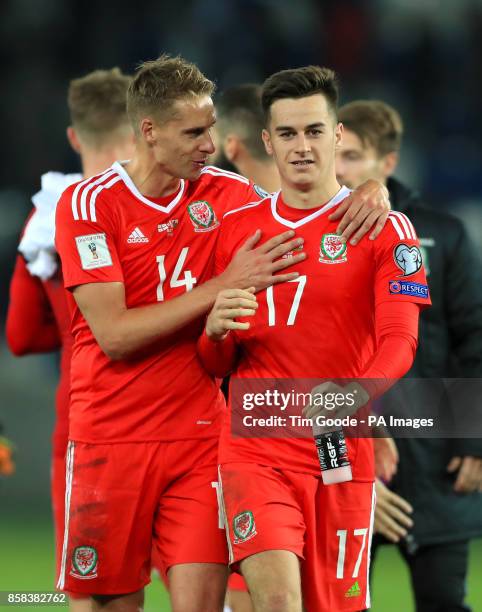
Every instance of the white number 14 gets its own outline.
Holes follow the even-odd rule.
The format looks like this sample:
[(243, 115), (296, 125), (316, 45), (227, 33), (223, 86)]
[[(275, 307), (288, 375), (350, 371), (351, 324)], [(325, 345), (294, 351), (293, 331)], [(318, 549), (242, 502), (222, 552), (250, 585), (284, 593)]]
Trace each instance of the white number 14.
[[(191, 271), (187, 270), (184, 273), (184, 277), (180, 280), (180, 276), (188, 254), (189, 246), (182, 249), (170, 279), (170, 287), (173, 288), (185, 286), (186, 288), (186, 292), (191, 291), (198, 280), (192, 276)], [(157, 259), (159, 276), (160, 281), (157, 287), (157, 301), (163, 301), (164, 299), (163, 285), (167, 277), (166, 271), (164, 263), (165, 255), (160, 255), (155, 258)]]

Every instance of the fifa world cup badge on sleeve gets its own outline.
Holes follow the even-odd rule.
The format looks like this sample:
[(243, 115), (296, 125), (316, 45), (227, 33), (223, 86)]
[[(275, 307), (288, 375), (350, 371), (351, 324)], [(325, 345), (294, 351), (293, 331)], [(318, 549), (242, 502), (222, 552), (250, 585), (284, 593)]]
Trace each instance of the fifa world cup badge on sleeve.
[(347, 246), (337, 234), (324, 234), (321, 239), (320, 245), (319, 262), (326, 264), (335, 264), (347, 262)]
[(92, 579), (97, 577), (97, 573), (98, 557), (96, 549), (90, 546), (79, 546), (74, 549), (72, 555), (72, 562), (70, 574), (72, 576), (79, 579)]
[(106, 235), (102, 233), (97, 234), (77, 236), (75, 239), (82, 266), (82, 269), (87, 270), (110, 266), (112, 265), (112, 259), (107, 244)]
[(219, 222), (213, 209), (207, 201), (200, 200), (192, 203), (188, 206), (188, 212), (191, 220), (194, 226), (194, 232), (205, 232), (210, 231), (219, 226)]

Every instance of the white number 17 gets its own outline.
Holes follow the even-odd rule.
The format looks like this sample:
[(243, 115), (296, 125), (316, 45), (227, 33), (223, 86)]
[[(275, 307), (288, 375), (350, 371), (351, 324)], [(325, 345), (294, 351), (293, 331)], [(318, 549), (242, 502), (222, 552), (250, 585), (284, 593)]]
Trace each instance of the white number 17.
[[(291, 307), (286, 324), (290, 326), (294, 325), (300, 302), (306, 283), (307, 278), (305, 274), (287, 282), (298, 283), (298, 285)], [(268, 310), (268, 326), (276, 326), (276, 317), (273, 286), (269, 286), (266, 290), (266, 295)]]
[[(344, 579), (344, 573), (345, 559), (347, 536), (347, 530), (338, 530), (337, 535), (339, 539), (339, 544), (337, 568), (337, 572), (336, 577), (339, 579)], [(358, 578), (360, 567), (366, 545), (366, 539), (368, 528), (353, 529), (353, 535), (358, 537), (362, 536), (363, 538), (357, 560), (353, 569), (352, 578)]]

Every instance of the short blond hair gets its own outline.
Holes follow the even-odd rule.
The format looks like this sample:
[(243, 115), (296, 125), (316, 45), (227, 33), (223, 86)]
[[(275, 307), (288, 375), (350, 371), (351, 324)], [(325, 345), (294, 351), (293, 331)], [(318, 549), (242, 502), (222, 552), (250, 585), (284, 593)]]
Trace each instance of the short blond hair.
[(68, 95), (68, 105), (72, 124), (80, 136), (90, 145), (97, 145), (104, 142), (120, 128), (124, 128), (129, 125), (126, 109), (126, 101), (127, 91), (132, 79), (130, 76), (123, 74), (119, 68), (115, 68), (108, 70), (96, 70), (80, 78), (73, 79), (69, 84)]
[(379, 100), (357, 100), (339, 108), (338, 117), (346, 129), (354, 132), (361, 141), (364, 147), (373, 146), (380, 158), (389, 153), (399, 152), (403, 133), (403, 123), (400, 115), (395, 108)]
[(163, 53), (158, 59), (142, 63), (137, 69), (127, 94), (127, 112), (135, 131), (139, 132), (139, 121), (143, 116), (152, 115), (161, 120), (165, 120), (169, 115), (173, 105), (178, 100), (203, 95), (212, 96), (215, 89), (214, 83), (205, 76), (196, 65), (179, 56), (173, 57)]

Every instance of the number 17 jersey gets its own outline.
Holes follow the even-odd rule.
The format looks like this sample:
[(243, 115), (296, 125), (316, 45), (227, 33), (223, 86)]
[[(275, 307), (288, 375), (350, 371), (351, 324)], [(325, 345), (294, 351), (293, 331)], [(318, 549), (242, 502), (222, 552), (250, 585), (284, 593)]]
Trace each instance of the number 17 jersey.
[[(307, 258), (292, 268), (300, 275), (295, 280), (272, 286), (257, 294), (258, 307), (254, 316), (247, 319), (251, 325), (248, 330), (232, 332), (240, 348), (240, 360), (231, 378), (230, 400), (236, 395), (236, 404), (242, 406), (242, 379), (343, 379), (362, 378), (377, 350), (376, 323), (377, 307), (385, 301), (410, 301), (423, 307), (431, 304), (416, 233), (409, 219), (401, 213), (392, 212), (379, 237), (373, 242), (366, 235), (356, 247), (342, 243), (336, 232), (338, 221), (330, 221), (329, 214), (349, 195), (349, 189), (343, 187), (328, 203), (316, 209), (303, 210), (290, 207), (284, 202), (280, 193), (263, 200), (226, 213), (216, 249), (216, 271), (221, 273), (254, 226), (262, 229), (263, 241), (289, 229), (295, 230), (296, 236), (304, 239), (303, 249)], [(223, 426), (219, 452), (219, 463), (248, 462), (319, 475), (319, 465), (313, 438), (264, 437), (262, 428), (255, 429), (260, 437), (240, 426), (241, 417), (236, 413), (232, 431), (229, 418)], [(347, 443), (355, 480), (373, 480), (373, 451), (370, 439), (350, 439)], [(268, 414), (283, 417), (283, 411), (274, 406)]]
[[(248, 180), (236, 174), (207, 166), (196, 181), (181, 181), (177, 193), (165, 198), (146, 198), (137, 189), (122, 165), (117, 162), (105, 172), (74, 185), (64, 192), (57, 207), (56, 226), (56, 246), (62, 261), (65, 287), (71, 289), (82, 284), (117, 282), (124, 283), (127, 308), (143, 307), (179, 296), (211, 278), (213, 270), (213, 252), (222, 217), (227, 210), (259, 198)], [(69, 295), (74, 341), (71, 369), (70, 439), (87, 443), (163, 441), (215, 437), (219, 434), (220, 417), (224, 408), (224, 400), (214, 380), (205, 372), (197, 358), (195, 344), (203, 322), (197, 321), (141, 350), (127, 359), (113, 361), (104, 354), (71, 295)]]

